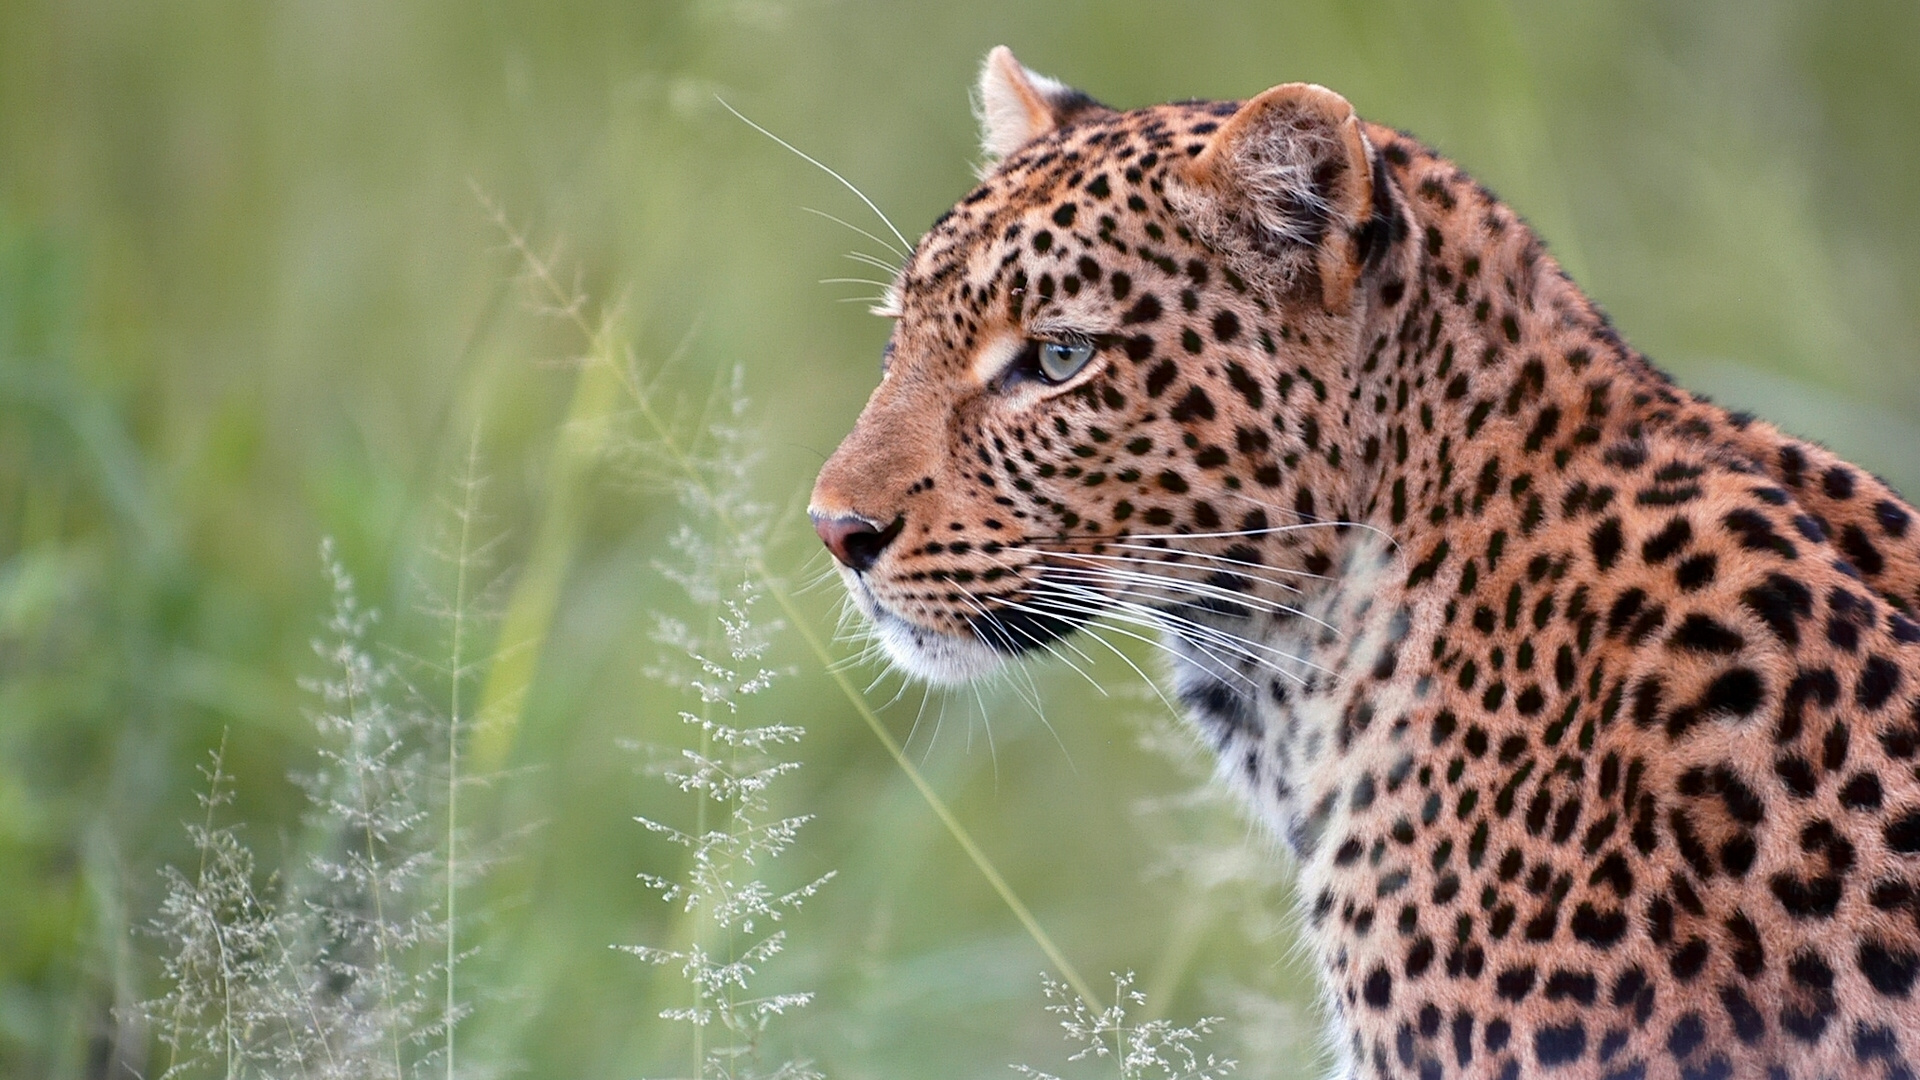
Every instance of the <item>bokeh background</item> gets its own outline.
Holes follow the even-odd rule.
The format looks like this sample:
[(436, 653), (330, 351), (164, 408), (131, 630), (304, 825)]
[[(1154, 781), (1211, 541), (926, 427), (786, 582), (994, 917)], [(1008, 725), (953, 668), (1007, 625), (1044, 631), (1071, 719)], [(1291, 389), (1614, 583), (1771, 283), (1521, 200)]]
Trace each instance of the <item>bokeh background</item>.
[[(977, 154), (966, 95), (979, 59), (994, 43), (1114, 104), (1248, 95), (1282, 80), (1316, 80), (1442, 148), (1521, 210), (1633, 341), (1685, 383), (1824, 441), (1914, 493), (1920, 482), (1920, 7), (1908, 1), (1545, 2), (893, 3), (817, 0), (111, 2), (0, 3), (0, 1076), (78, 1078), (138, 1059), (113, 1008), (155, 993), (157, 867), (186, 860), (198, 765), (225, 733), (240, 798), (227, 811), (269, 865), (296, 829), (315, 738), (301, 689), (328, 596), (315, 549), (330, 535), (397, 650), (434, 637), (419, 607), (451, 481), (477, 438), (518, 651), (492, 678), (515, 717), (475, 822), (495, 837), (539, 827), (472, 895), (473, 1051), (528, 1077), (629, 1077), (686, 1069), (681, 1033), (653, 1018), (679, 983), (607, 947), (669, 934), (672, 913), (633, 878), (680, 868), (631, 818), (683, 813), (685, 802), (617, 746), (682, 741), (677, 692), (648, 679), (650, 613), (679, 602), (654, 567), (681, 510), (665, 490), (582, 449), (622, 408), (566, 364), (581, 343), (529, 306), (523, 266), (474, 193), (483, 192), (598, 300), (621, 306), (641, 358), (680, 357), (659, 384), (667, 400), (703, 401), (717, 373), (740, 364), (767, 459), (752, 481), (759, 496), (792, 507), (870, 389), (886, 327), (855, 301), (875, 290), (821, 279), (875, 276), (845, 253), (885, 251), (807, 207), (885, 234), (845, 189), (722, 110), (720, 98), (857, 182), (910, 236), (966, 189)], [(1093, 670), (1111, 699), (1059, 668), (1036, 672), (1047, 725), (1008, 690), (928, 702), (909, 690), (882, 716), (1082, 971), (1135, 970), (1168, 1016), (1228, 1015), (1220, 1044), (1256, 1075), (1305, 1075), (1316, 1038), (1308, 974), (1290, 954), (1284, 880), (1208, 888), (1264, 859), (1265, 841), (1216, 807), (1142, 813), (1141, 801), (1188, 790), (1194, 771), (1144, 748), (1126, 714), (1159, 708), (1110, 657)], [(810, 730), (779, 806), (817, 815), (782, 875), (840, 874), (795, 920), (769, 983), (820, 994), (776, 1036), (838, 1077), (1000, 1076), (1013, 1060), (1060, 1070), (1036, 977), (1046, 961), (818, 669), (795, 652), (776, 709)], [(799, 585), (824, 568), (802, 519), (788, 514), (773, 560)], [(826, 588), (801, 597), (824, 628), (837, 598)]]

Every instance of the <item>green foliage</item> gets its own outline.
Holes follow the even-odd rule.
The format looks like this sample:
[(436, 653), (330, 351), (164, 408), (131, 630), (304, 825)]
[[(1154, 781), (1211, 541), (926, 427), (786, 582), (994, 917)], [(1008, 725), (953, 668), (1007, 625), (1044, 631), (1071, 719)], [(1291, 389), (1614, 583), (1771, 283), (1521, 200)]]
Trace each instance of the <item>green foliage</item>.
[[(326, 636), (314, 644), (329, 673), (306, 684), (318, 704), (309, 713), (320, 743), (318, 768), (300, 778), (307, 800), (305, 864), (261, 881), (255, 854), (240, 838), (240, 826), (220, 819), (233, 794), (224, 741), (202, 770), (204, 820), (187, 829), (197, 861), (192, 873), (164, 867), (165, 891), (152, 927), (166, 990), (134, 1011), (167, 1049), (157, 1077), (294, 1077), (393, 1080), (439, 1074), (460, 1075), (451, 1034), (468, 1009), (454, 992), (457, 924), (451, 904), (462, 871), (446, 798), (459, 789), (459, 775), (437, 773), (438, 762), (457, 762), (458, 728), (432, 712), (397, 705), (398, 671), (375, 658), (368, 635), (376, 615), (360, 607), (351, 578), (324, 544), (322, 557), (335, 591)], [(464, 578), (469, 551), (457, 553)]]

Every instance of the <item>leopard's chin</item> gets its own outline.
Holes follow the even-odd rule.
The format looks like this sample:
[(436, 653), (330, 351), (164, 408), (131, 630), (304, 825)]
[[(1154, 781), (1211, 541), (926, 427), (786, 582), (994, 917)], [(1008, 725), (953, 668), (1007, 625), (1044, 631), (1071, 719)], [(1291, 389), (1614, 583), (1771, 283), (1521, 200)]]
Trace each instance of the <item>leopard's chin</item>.
[(885, 606), (856, 575), (846, 574), (849, 593), (869, 622), (882, 649), (895, 667), (911, 677), (933, 685), (956, 686), (968, 683), (993, 673), (1006, 663), (1008, 655), (995, 649), (977, 637), (961, 637), (921, 626)]

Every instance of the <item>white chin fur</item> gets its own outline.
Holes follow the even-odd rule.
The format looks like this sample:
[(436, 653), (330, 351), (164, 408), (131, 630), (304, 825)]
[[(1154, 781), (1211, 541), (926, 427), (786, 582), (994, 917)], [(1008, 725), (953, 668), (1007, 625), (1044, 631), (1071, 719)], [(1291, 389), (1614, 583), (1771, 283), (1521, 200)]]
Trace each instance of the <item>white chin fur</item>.
[(993, 672), (1005, 662), (1006, 658), (976, 639), (951, 636), (916, 625), (880, 605), (863, 583), (851, 574), (843, 573), (852, 596), (874, 628), (882, 648), (895, 666), (912, 677), (935, 685), (952, 686), (966, 683)]

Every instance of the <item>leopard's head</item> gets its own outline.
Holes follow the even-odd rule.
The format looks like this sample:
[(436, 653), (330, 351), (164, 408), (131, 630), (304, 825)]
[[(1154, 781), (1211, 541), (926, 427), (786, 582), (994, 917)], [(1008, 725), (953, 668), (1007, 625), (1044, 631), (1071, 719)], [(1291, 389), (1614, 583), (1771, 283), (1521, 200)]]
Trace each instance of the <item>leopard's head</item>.
[(1328, 571), (1336, 539), (1327, 523), (1359, 514), (1363, 404), (1356, 401), (1369, 300), (1363, 285), (1396, 258), (1399, 203), (1348, 101), (1316, 85), (1284, 84), (1245, 102), (1169, 104), (1121, 113), (1024, 68), (1003, 48), (990, 53), (978, 89), (986, 149), (993, 162), (979, 186), (931, 227), (889, 289), (884, 313), (895, 320), (878, 388), (819, 476), (809, 510), (853, 597), (897, 665), (931, 682), (961, 682), (1050, 643), (1105, 612), (1134, 632), (1166, 619), (1200, 621), (1283, 607), (1291, 590)]

